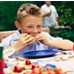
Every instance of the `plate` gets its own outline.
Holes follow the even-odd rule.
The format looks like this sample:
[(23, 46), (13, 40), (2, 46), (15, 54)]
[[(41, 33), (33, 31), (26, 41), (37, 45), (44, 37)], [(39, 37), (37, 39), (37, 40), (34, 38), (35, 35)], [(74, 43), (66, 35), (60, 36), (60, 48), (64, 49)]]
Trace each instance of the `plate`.
[(49, 49), (47, 50), (36, 50), (25, 52), (24, 53), (24, 58), (28, 58), (32, 59), (35, 58), (33, 59), (38, 58), (50, 57), (55, 56), (58, 51), (57, 49)]

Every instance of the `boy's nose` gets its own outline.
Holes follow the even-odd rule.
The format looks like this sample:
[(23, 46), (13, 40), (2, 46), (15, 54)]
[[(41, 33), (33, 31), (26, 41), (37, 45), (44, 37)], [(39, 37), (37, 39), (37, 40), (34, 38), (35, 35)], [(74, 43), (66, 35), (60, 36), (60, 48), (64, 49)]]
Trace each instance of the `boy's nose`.
[(34, 28), (33, 31), (35, 33), (39, 32), (38, 31), (37, 28)]

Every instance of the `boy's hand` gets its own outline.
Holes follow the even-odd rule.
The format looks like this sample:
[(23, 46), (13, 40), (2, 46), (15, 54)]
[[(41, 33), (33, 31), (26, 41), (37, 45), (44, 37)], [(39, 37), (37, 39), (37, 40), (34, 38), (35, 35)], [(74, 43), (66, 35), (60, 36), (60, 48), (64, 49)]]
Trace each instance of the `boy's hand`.
[(16, 43), (12, 45), (13, 48), (17, 50), (21, 50), (22, 49), (28, 45), (34, 43), (35, 41), (34, 37), (30, 36), (32, 35), (25, 34), (21, 34), (20, 38), (19, 39)]
[(41, 42), (46, 45), (48, 45), (48, 41), (50, 40), (46, 33), (41, 33), (35, 37), (35, 39)]

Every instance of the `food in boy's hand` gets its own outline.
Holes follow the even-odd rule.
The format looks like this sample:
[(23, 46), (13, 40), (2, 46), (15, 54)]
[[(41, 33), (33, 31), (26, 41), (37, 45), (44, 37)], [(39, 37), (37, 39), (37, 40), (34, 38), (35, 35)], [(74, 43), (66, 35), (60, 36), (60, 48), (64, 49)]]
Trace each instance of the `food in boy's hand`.
[(20, 37), (20, 40), (25, 43), (33, 42), (34, 41), (34, 37), (33, 37), (30, 35), (26, 34), (22, 34)]

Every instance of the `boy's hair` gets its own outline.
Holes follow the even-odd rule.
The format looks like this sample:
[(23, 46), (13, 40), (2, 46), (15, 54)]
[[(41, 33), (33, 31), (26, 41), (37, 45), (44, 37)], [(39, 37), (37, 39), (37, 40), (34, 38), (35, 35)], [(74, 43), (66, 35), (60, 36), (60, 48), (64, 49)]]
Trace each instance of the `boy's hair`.
[(40, 9), (37, 5), (28, 3), (26, 4), (22, 4), (19, 8), (17, 12), (17, 18), (15, 19), (19, 20), (28, 15), (39, 16), (41, 15), (40, 10)]

